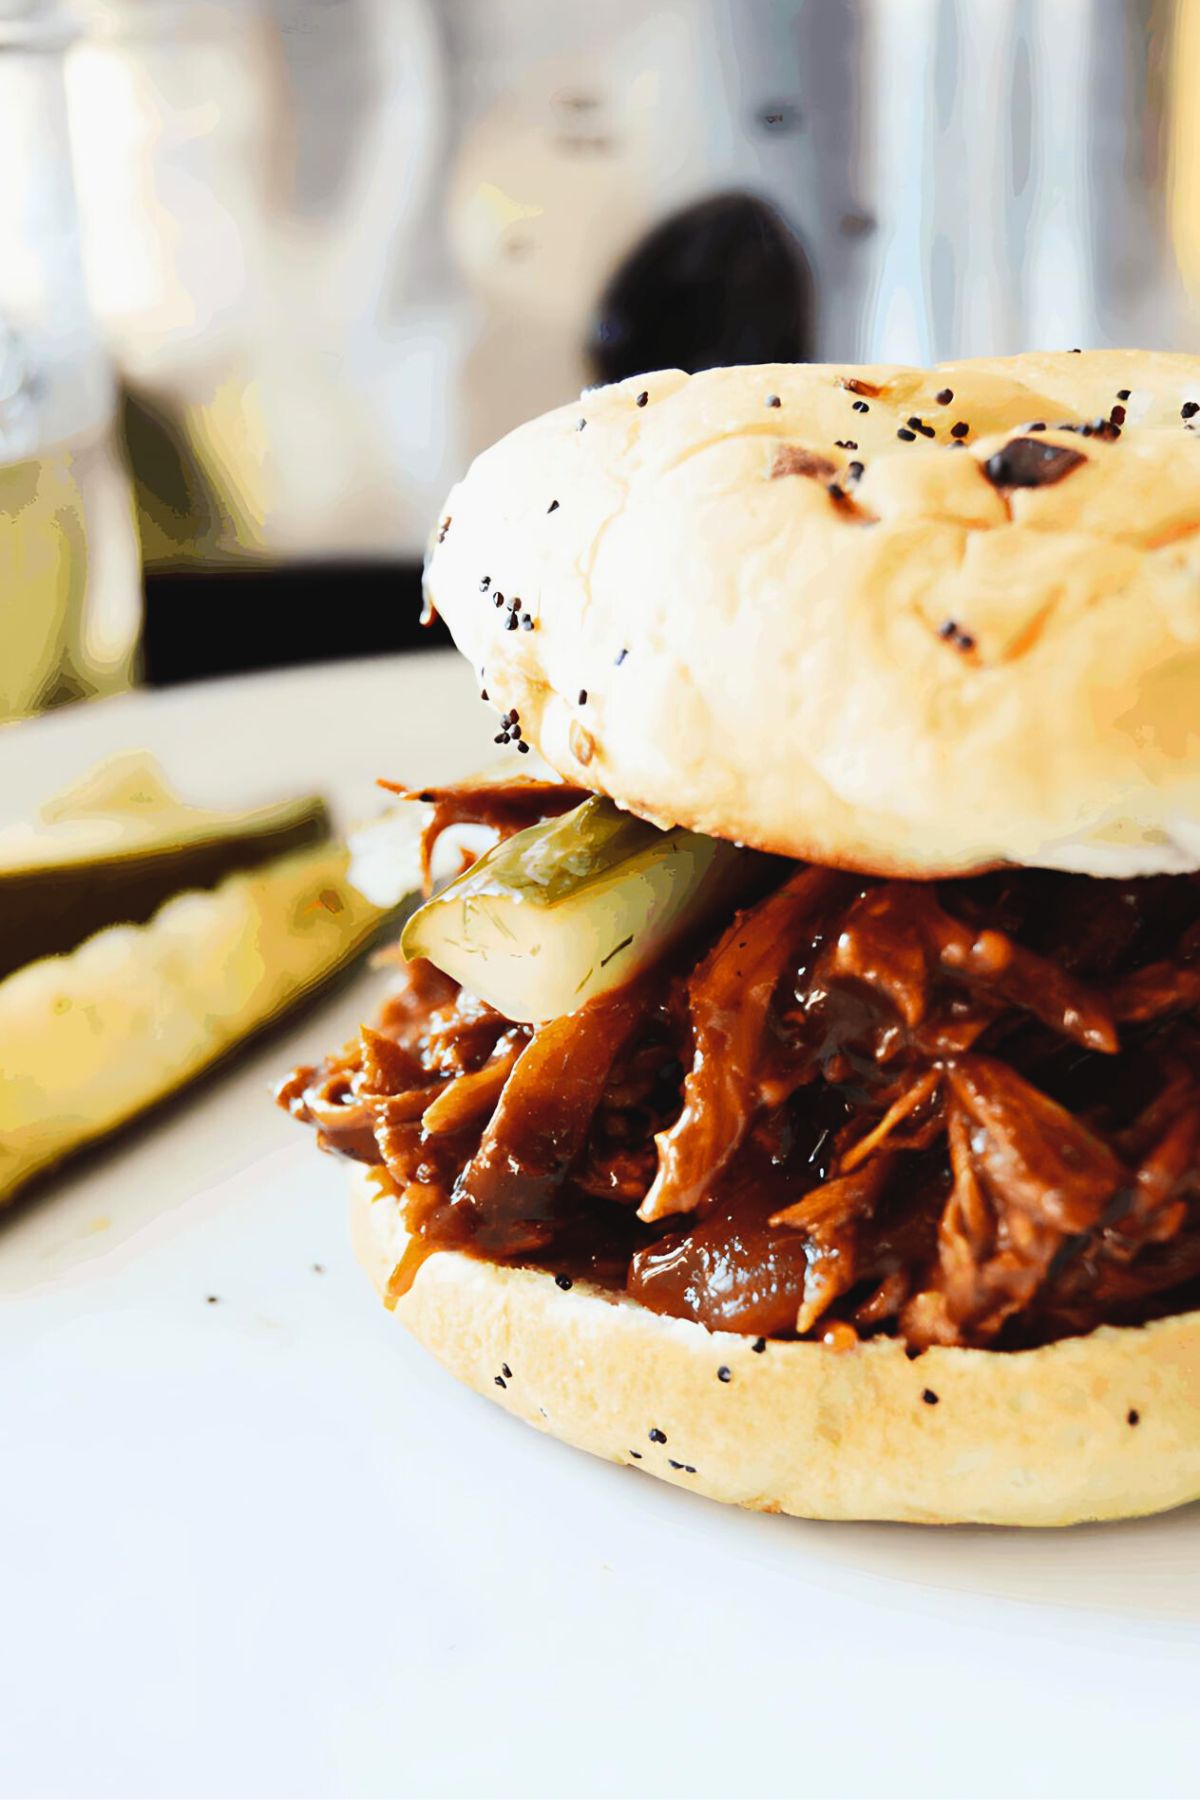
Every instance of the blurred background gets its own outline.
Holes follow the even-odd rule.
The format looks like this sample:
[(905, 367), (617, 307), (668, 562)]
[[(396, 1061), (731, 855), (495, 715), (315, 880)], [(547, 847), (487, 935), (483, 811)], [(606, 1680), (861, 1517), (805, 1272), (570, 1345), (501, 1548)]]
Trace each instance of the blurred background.
[(485, 0), (0, 0), (0, 718), (141, 679), (156, 683), (414, 644), (423, 543), (444, 492), (474, 452), (519, 421), (594, 382), (654, 367), (779, 359), (922, 360), (1036, 347), (1200, 345), (1200, 0)]

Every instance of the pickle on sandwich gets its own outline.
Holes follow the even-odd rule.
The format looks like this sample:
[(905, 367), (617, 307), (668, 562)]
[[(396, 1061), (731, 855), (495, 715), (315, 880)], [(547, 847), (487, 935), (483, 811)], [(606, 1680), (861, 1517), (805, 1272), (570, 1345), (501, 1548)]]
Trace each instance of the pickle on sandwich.
[(744, 888), (750, 866), (764, 859), (731, 843), (680, 828), (663, 830), (619, 809), (608, 799), (592, 797), (570, 812), (524, 830), (494, 846), (410, 916), (400, 940), (406, 956), (426, 958), (514, 1021), (538, 1022), (570, 1012), (623, 983), (661, 957), (669, 946)]

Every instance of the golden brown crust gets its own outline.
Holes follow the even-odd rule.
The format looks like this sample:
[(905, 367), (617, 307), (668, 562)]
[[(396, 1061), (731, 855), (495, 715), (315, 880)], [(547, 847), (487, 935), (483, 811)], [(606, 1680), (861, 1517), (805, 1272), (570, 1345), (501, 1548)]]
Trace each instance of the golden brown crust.
[[(1112, 876), (1200, 865), (1200, 436), (1182, 410), (1200, 397), (1200, 358), (1133, 352), (1029, 355), (922, 369), (787, 365), (646, 376), (606, 389), (524, 426), (480, 457), (450, 498), (428, 572), (429, 593), (501, 711), (517, 707), (524, 735), (560, 773), (662, 823), (681, 823), (798, 857), (913, 877), (959, 873), (1004, 860)], [(1046, 485), (1018, 486), (987, 476), (987, 459), (1021, 434), (1062, 452)], [(1021, 433), (1021, 426), (1107, 420), (1119, 407), (1117, 431)], [(951, 429), (970, 426), (962, 449)]]
[[(1136, 1329), (1105, 1329), (1019, 1354), (934, 1348), (911, 1362), (898, 1342), (881, 1338), (842, 1352), (809, 1342), (771, 1342), (759, 1353), (751, 1339), (656, 1315), (579, 1283), (563, 1292), (549, 1274), (486, 1264), (449, 1251), (431, 1256), (396, 1309), (401, 1322), (459, 1379), (532, 1425), (577, 1446), (722, 1501), (807, 1517), (1051, 1526), (1153, 1513), (1200, 1497), (1200, 1313), (1176, 1316)], [(352, 1224), (358, 1254), (382, 1293), (407, 1243), (399, 1204), (385, 1174), (360, 1167), (353, 1176)]]

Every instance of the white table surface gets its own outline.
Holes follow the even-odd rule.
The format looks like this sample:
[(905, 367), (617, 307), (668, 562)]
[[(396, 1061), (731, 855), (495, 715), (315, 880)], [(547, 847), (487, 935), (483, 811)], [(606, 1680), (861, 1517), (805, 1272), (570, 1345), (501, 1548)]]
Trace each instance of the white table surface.
[[(543, 1439), (453, 1384), (376, 1303), (348, 1248), (341, 1168), (268, 1102), (269, 1082), (293, 1060), (340, 1041), (369, 1009), (378, 975), (364, 973), (234, 1067), (53, 1183), (0, 1227), (0, 1790), (5, 1796), (879, 1796), (886, 1800), (1200, 1795), (1200, 1515), (1195, 1508), (1146, 1522), (1049, 1534), (812, 1524), (736, 1513)], [(347, 818), (372, 811), (374, 775), (430, 780), (486, 764), (493, 727), (465, 664), (428, 654), (245, 679), (112, 701), (0, 732), (0, 821), (23, 810), (110, 750), (148, 746), (194, 799), (233, 802), (319, 783)]]

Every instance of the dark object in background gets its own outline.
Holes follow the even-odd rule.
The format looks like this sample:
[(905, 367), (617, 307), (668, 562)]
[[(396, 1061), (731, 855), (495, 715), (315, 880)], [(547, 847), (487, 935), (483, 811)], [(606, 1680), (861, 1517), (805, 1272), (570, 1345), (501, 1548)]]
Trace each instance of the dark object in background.
[(151, 397), (126, 391), (122, 397), (122, 428), (133, 479), (144, 558), (145, 608), (142, 648), (143, 677), (151, 685), (164, 685), (228, 674), (450, 643), (444, 626), (421, 629), (421, 568), (417, 560), (350, 559), (302, 563), (266, 563), (250, 553), (231, 561), (237, 531), (217, 485), (171, 411)]
[(749, 193), (730, 193), (707, 199), (669, 217), (643, 238), (614, 274), (598, 303), (588, 350), (598, 381), (609, 382), (671, 366), (692, 372), (728, 364), (810, 360), (814, 339), (813, 283), (807, 259), (798, 239), (775, 208)]
[(151, 397), (123, 388), (120, 399), (121, 430), (133, 484), (143, 559), (150, 566), (184, 558), (199, 564), (216, 553), (222, 529), (222, 503), (207, 472), (168, 408)]
[(179, 572), (147, 572), (143, 659), (145, 681), (158, 686), (233, 673), (450, 644), (449, 633), (439, 621), (428, 629), (421, 627), (421, 569), (418, 563), (365, 561)]

